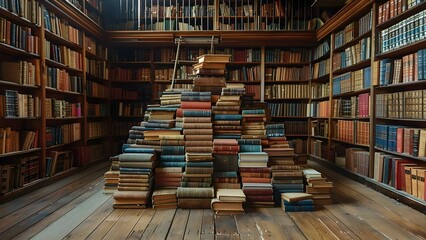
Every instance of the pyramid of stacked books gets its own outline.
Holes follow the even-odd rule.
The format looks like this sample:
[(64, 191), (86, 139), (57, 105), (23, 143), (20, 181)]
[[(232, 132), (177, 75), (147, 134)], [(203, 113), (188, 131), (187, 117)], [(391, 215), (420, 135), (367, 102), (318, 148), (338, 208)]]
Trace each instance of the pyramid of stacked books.
[(268, 166), (268, 154), (262, 151), (261, 139), (240, 139), (238, 142), (240, 146), (239, 160), (238, 164), (242, 183), (242, 189), (246, 197), (247, 202), (252, 206), (273, 206), (273, 191), (271, 181), (271, 176), (270, 169)]
[(151, 201), (150, 200), (153, 182), (153, 170), (155, 166), (156, 156), (154, 149), (132, 147), (134, 148), (125, 148), (123, 153), (119, 155), (119, 181), (117, 190), (114, 194), (114, 208), (145, 208)]
[(119, 176), (119, 157), (117, 154), (116, 156), (112, 156), (110, 157), (111, 165), (110, 169), (104, 174), (105, 183), (104, 184), (103, 192), (106, 193), (113, 193), (117, 190), (118, 186)]
[(268, 124), (266, 127), (268, 141), (266, 146), (263, 150), (268, 153), (269, 159), (269, 166), (271, 167), (272, 177), (272, 183), (274, 191), (274, 197), (275, 205), (278, 206), (281, 204), (281, 193), (296, 192), (300, 193), (304, 192), (303, 175), (299, 165), (295, 164), (294, 160), (295, 156), (294, 149), (289, 147), (289, 143), (286, 139), (285, 134), (284, 124)]
[(304, 169), (303, 172), (306, 182), (306, 193), (311, 194), (312, 194), (314, 203), (316, 205), (323, 205), (332, 204), (333, 202), (332, 198), (331, 197), (331, 191), (333, 187), (333, 183), (327, 180), (321, 173), (314, 169)]
[(281, 205), (282, 209), (286, 212), (310, 211), (312, 211), (315, 209), (314, 204), (314, 202), (312, 198), (313, 197), (311, 194), (303, 193), (282, 193), (281, 196)]
[(211, 200), (214, 196), (214, 191), (212, 185), (213, 163), (213, 141), (213, 137), (211, 111), (211, 92), (183, 92), (181, 98), (181, 106), (183, 114), (183, 133), (185, 137), (185, 158), (186, 162), (185, 171), (182, 178), (181, 185), (177, 190), (178, 204), (179, 208), (210, 208), (210, 204)]

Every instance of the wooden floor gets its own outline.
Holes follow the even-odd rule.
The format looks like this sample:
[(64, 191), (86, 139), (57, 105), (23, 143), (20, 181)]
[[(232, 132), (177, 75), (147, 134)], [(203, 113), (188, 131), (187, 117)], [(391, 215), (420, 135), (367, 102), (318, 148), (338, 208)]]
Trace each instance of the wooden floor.
[(103, 180), (102, 175), (108, 168), (107, 164), (103, 163), (82, 171), (77, 174), (14, 200), (0, 205), (0, 239), (126, 239), (277, 239), (360, 239), (364, 240), (381, 239), (426, 239), (426, 216), (385, 196), (347, 178), (313, 163), (309, 164), (326, 174), (335, 186), (333, 196), (335, 203), (312, 212), (285, 213), (279, 208), (247, 209), (243, 215), (215, 216), (211, 210), (188, 210), (178, 209), (157, 211), (150, 209), (139, 210), (113, 209), (111, 195), (102, 194)]

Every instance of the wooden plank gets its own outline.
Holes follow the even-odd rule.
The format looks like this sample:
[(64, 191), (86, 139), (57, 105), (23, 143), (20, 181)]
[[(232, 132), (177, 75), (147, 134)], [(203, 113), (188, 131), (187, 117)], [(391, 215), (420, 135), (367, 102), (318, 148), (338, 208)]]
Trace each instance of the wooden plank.
[(166, 209), (168, 210), (156, 211), (154, 216), (148, 226), (145, 230), (143, 234), (141, 239), (165, 239), (167, 236), (172, 222), (176, 211), (176, 209)]
[(191, 209), (190, 212), (187, 225), (185, 232), (184, 239), (190, 240), (199, 239), (200, 239), (201, 233), (201, 228), (203, 216), (203, 209)]
[(279, 209), (275, 208), (267, 208), (263, 210), (265, 210), (267, 214), (274, 217), (276, 222), (281, 226), (286, 233), (286, 237), (290, 238), (291, 239), (305, 239), (304, 235), (300, 229), (293, 221), (287, 213), (285, 212), (280, 208)]
[(238, 235), (238, 229), (236, 224), (236, 220), (234, 215), (216, 215), (215, 220), (215, 224), (216, 234), (219, 235)]
[(311, 213), (316, 217), (317, 217), (320, 222), (331, 231), (340, 239), (360, 239), (349, 227), (345, 225), (338, 219), (333, 215), (328, 215), (324, 212), (326, 211), (322, 206), (321, 208)]
[[(172, 233), (167, 236), (167, 240), (182, 240), (185, 234), (185, 233), (190, 211), (186, 209), (177, 209), (169, 232)], [(156, 211), (160, 211), (162, 210), (158, 210)]]
[(235, 215), (237, 228), (241, 239), (244, 240), (255, 240), (260, 239), (260, 234), (259, 234), (257, 226), (252, 214), (253, 210), (252, 208), (247, 208), (249, 209), (245, 209), (245, 213), (243, 214), (239, 214)]
[(76, 174), (70, 176), (61, 180), (51, 184), (47, 187), (41, 188), (23, 196), (17, 198), (13, 200), (0, 204), (0, 218), (2, 218), (13, 213), (26, 206), (40, 200), (48, 195), (66, 187), (67, 185), (72, 184), (77, 181), (80, 181), (86, 177), (89, 176), (97, 177), (93, 175), (101, 171), (104, 172), (107, 170), (110, 163), (104, 162), (85, 169)]
[[(261, 239), (272, 239), (270, 240), (279, 239), (290, 239), (290, 237), (288, 237), (288, 232), (283, 228), (281, 224), (277, 222), (273, 215), (270, 214), (267, 208), (257, 208), (252, 214), (259, 230), (259, 233), (261, 237)], [(304, 238), (302, 234), (302, 239)], [(276, 210), (275, 208), (272, 210)]]
[(129, 235), (127, 239), (140, 239), (154, 216), (156, 211), (152, 209), (145, 209), (145, 210), (141, 217), (132, 230)]
[(128, 236), (135, 225), (142, 215), (145, 210), (143, 209), (128, 209), (117, 222), (104, 237), (104, 239), (120, 239), (120, 240)]
[(110, 230), (125, 213), (128, 209), (114, 209), (108, 217), (85, 239), (102, 239)]
[(43, 230), (33, 237), (34, 240), (39, 239), (48, 239), (54, 236), (59, 239), (62, 239), (100, 206), (112, 196), (105, 195), (100, 191), (85, 201), (56, 221)]
[(241, 239), (239, 235), (233, 234), (218, 234), (217, 236), (216, 234), (215, 240), (239, 240)]
[(88, 236), (111, 214), (114, 209), (111, 207), (114, 201), (115, 200), (111, 197), (104, 203), (94, 212), (87, 218), (83, 221), (64, 238), (65, 239), (76, 239), (74, 240), (84, 239)]
[(295, 223), (305, 236), (308, 239), (337, 239), (339, 238), (335, 235), (326, 227), (310, 212), (291, 212), (293, 213), (288, 213)]
[(65, 205), (60, 201), (71, 201), (75, 197), (74, 192), (76, 195), (80, 195), (85, 192), (84, 186), (90, 181), (97, 179), (103, 170), (102, 169), (92, 175), (89, 175), (74, 183), (42, 198), (32, 204), (27, 205), (11, 214), (4, 217), (0, 219), (0, 233), (4, 233), (6, 230), (11, 229), (16, 232), (21, 228), (21, 232), (32, 225), (27, 225), (27, 223), (33, 224), (41, 220), (62, 205)]
[(215, 218), (214, 213), (212, 210), (208, 209), (204, 209), (203, 212), (203, 216), (201, 230), (201, 239), (206, 240), (213, 240), (215, 237), (214, 216)]
[[(47, 208), (44, 209), (36, 215), (32, 215), (31, 217), (26, 219), (20, 223), (20, 227), (28, 228), (15, 237), (18, 239), (28, 239), (32, 237), (45, 228), (82, 203), (88, 198), (94, 195), (97, 191), (102, 191), (103, 185), (103, 177), (100, 177), (83, 188), (80, 189), (83, 194), (79, 195), (76, 193), (70, 194), (56, 202)], [(71, 201), (67, 203), (67, 198), (71, 198), (73, 197), (77, 197)], [(55, 205), (60, 208), (55, 210), (54, 204)], [(24, 224), (31, 227), (21, 226)], [(53, 212), (49, 215), (48, 212)], [(17, 229), (16, 227), (12, 229)]]

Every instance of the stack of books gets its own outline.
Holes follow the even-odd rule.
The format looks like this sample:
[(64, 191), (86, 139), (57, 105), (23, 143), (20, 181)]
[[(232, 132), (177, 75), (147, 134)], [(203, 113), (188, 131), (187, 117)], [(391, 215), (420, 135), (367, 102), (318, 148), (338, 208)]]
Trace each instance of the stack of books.
[(180, 107), (181, 99), (181, 93), (176, 91), (164, 91), (161, 96), (160, 99), (160, 103), (162, 107)]
[(266, 120), (267, 122), (265, 111), (264, 109), (244, 109), (246, 110), (242, 110), (242, 128), (243, 126), (242, 135), (241, 139), (267, 139), (265, 125)]
[(210, 202), (214, 194), (212, 186), (213, 162), (213, 137), (211, 113), (211, 92), (182, 92), (181, 106), (183, 110), (183, 133), (185, 137), (185, 156), (186, 164), (185, 171), (182, 178), (181, 185), (178, 189), (178, 206), (181, 208), (194, 208), (195, 205), (199, 208), (210, 208)]
[(198, 63), (193, 65), (194, 73), (196, 76), (193, 80), (193, 91), (202, 92), (210, 92), (214, 95), (220, 95), (222, 88), (226, 86), (226, 81), (224, 77), (226, 72), (226, 65), (230, 60), (230, 55), (218, 54), (205, 54), (197, 57)]
[(289, 147), (289, 143), (286, 139), (285, 135), (284, 124), (266, 124), (267, 138), (267, 145), (263, 148), (264, 152), (268, 153), (269, 159), (268, 163), (271, 168), (272, 174), (272, 182), (274, 193), (274, 201), (276, 206), (281, 205), (281, 193), (297, 192), (302, 193), (304, 192), (303, 175), (302, 171), (299, 165), (295, 164), (295, 156), (294, 149)]
[(156, 156), (154, 149), (142, 148), (126, 148), (123, 153), (119, 155), (119, 181), (117, 190), (114, 194), (114, 208), (145, 208), (151, 202), (150, 199), (153, 182), (153, 170), (155, 166)]
[(152, 197), (152, 205), (153, 209), (173, 209), (177, 208), (177, 202), (176, 189), (158, 189), (153, 192)]
[(245, 193), (247, 201), (251, 206), (274, 206), (273, 197), (273, 191), (271, 181), (271, 171), (268, 165), (268, 154), (262, 151), (261, 139), (239, 139), (238, 142), (240, 146), (239, 160), (238, 164), (241, 177), (243, 193)]
[(155, 170), (155, 178), (156, 188), (176, 188), (180, 186), (182, 175), (183, 177), (183, 169), (186, 165), (185, 160), (185, 144), (184, 135), (160, 135), (161, 154), (160, 159), (158, 166)]
[(282, 193), (281, 196), (281, 205), (282, 209), (286, 212), (310, 211), (312, 211), (315, 209), (314, 204), (314, 202), (312, 198), (313, 197), (311, 194), (303, 193)]
[(214, 139), (213, 143), (214, 159), (214, 173), (213, 178), (215, 190), (220, 188), (225, 189), (241, 189), (238, 173), (238, 159), (239, 147), (238, 143), (236, 139)]
[(303, 172), (306, 182), (306, 193), (312, 194), (313, 196), (313, 200), (315, 205), (323, 205), (332, 204), (333, 202), (332, 198), (331, 197), (331, 191), (333, 187), (333, 183), (329, 181), (324, 177), (323, 178), (322, 174), (314, 169), (304, 169)]
[(104, 182), (103, 194), (104, 193), (110, 194), (113, 193), (117, 190), (118, 186), (119, 178), (119, 157), (117, 154), (116, 156), (112, 156), (110, 157), (111, 165), (110, 169), (104, 175), (105, 184)]
[(245, 195), (241, 189), (223, 189), (219, 188), (216, 192), (216, 198), (212, 199), (211, 204), (211, 209), (214, 210), (217, 215), (236, 214), (243, 213), (244, 211), (243, 204), (246, 200), (246, 196)]

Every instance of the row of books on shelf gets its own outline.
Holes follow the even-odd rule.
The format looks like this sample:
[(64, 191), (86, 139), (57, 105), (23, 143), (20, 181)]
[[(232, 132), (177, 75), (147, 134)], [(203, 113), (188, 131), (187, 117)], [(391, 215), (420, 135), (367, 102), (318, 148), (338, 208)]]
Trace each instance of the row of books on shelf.
[(151, 5), (144, 5), (144, 14), (143, 18), (148, 19), (152, 19), (175, 18), (179, 18), (200, 17), (213, 17), (215, 12), (215, 5), (199, 5), (199, 4), (178, 6), (169, 4), (165, 5), (165, 1), (162, 6), (161, 3), (151, 3)]
[(98, 78), (103, 79), (109, 79), (109, 76), (108, 72), (107, 63), (106, 61), (102, 61), (94, 60), (86, 58), (86, 73), (88, 73)]
[(381, 53), (385, 53), (411, 44), (417, 42), (424, 40), (426, 36), (425, 33), (426, 24), (425, 20), (426, 14), (426, 10), (422, 11), (404, 19), (393, 25), (385, 29), (380, 32), (380, 44), (379, 48)]
[(369, 134), (370, 130), (369, 129), (370, 123), (362, 121), (354, 120), (338, 120), (332, 122), (332, 126), (334, 135), (333, 138), (344, 142), (358, 144), (368, 146), (369, 144)]
[(260, 49), (251, 48), (245, 49), (232, 49), (226, 48), (222, 53), (231, 55), (231, 62), (260, 62), (261, 60), (261, 53)]
[(308, 109), (308, 104), (304, 103), (268, 103), (268, 108), (271, 109), (271, 116), (274, 117), (284, 116), (291, 117), (307, 117)]
[(347, 48), (343, 51), (338, 53), (333, 54), (333, 71), (334, 71), (348, 67), (354, 65), (363, 61), (365, 61), (371, 57), (371, 38), (367, 37), (360, 40), (359, 41), (359, 42), (354, 45)]
[(4, 95), (0, 93), (0, 117), (11, 118), (21, 117), (24, 118), (35, 118), (41, 116), (41, 104), (39, 96), (34, 96), (30, 94), (22, 94), (15, 90), (5, 90)]
[(88, 117), (105, 117), (109, 116), (110, 108), (109, 110), (109, 105), (105, 104), (88, 103), (87, 106), (87, 111)]
[(74, 164), (73, 153), (72, 151), (51, 151), (46, 158), (46, 177), (54, 176), (54, 175), (72, 168)]
[[(108, 78), (113, 79), (115, 80), (113, 81), (136, 81), (134, 80), (141, 81), (150, 81), (151, 79), (151, 69), (149, 68), (141, 68), (133, 69), (116, 67), (114, 68), (109, 68), (108, 71)], [(169, 70), (171, 69), (167, 69), (167, 76), (169, 76)], [(160, 72), (157, 76), (157, 69), (155, 75), (156, 77), (160, 75)], [(157, 79), (162, 79), (160, 78), (154, 78)]]
[(291, 99), (304, 99), (309, 98), (309, 93), (310, 93), (308, 84), (276, 84), (272, 85), (266, 85), (265, 88), (265, 99), (278, 99), (282, 98)]
[(35, 36), (32, 29), (28, 27), (21, 26), (14, 23), (3, 18), (0, 18), (0, 43), (3, 43), (33, 54), (39, 54), (39, 46), (38, 44), (39, 40), (38, 36)]
[(81, 117), (82, 115), (82, 105), (80, 102), (72, 103), (65, 100), (63, 100), (52, 98), (46, 98), (46, 118), (56, 118), (77, 117)]
[[(147, 49), (141, 48), (143, 49), (133, 48), (108, 48), (107, 51), (107, 57), (108, 61), (116, 62), (120, 62), (122, 61), (126, 62), (131, 61), (149, 61), (153, 59), (157, 60), (157, 54), (160, 55), (160, 51), (162, 50), (166, 50), (167, 49), (163, 49), (156, 51), (155, 52), (155, 57), (153, 57), (151, 49)], [(188, 57), (189, 56), (194, 53), (190, 49), (182, 48), (179, 59), (192, 60), (191, 58), (184, 58), (181, 56), (187, 56), (185, 53), (189, 52), (188, 53)], [(200, 51), (203, 49), (201, 48), (197, 49), (196, 50), (196, 51)]]
[(312, 136), (316, 136), (328, 138), (329, 134), (329, 121), (327, 120), (317, 119), (319, 120), (315, 120), (311, 121), (311, 134)]
[(108, 87), (104, 85), (90, 81), (87, 81), (86, 88), (86, 92), (88, 96), (93, 97), (108, 98), (110, 95), (110, 91)]
[(83, 69), (82, 62), (82, 54), (79, 52), (73, 50), (65, 46), (61, 46), (54, 44), (47, 40), (45, 40), (45, 57), (56, 62), (61, 63), (71, 68), (77, 69), (79, 70)]
[(89, 138), (93, 138), (105, 136), (109, 133), (105, 130), (108, 129), (108, 123), (106, 122), (88, 122), (88, 136)]
[(357, 21), (352, 22), (347, 25), (346, 25), (344, 29), (336, 33), (334, 39), (335, 43), (334, 47), (336, 49), (348, 43), (356, 38), (365, 34), (371, 30), (372, 26), (372, 11), (369, 11), (367, 14), (362, 17)]
[(375, 146), (381, 149), (398, 153), (402, 153), (408, 155), (416, 157), (426, 157), (426, 130), (418, 128), (413, 128), (402, 126), (388, 125), (378, 124), (375, 126), (376, 136)]
[(41, 3), (37, 0), (27, 0), (24, 5), (21, 0), (0, 0), (0, 7), (1, 7), (10, 11), (28, 20), (36, 25), (40, 26), (42, 17), (43, 17)]
[(68, 41), (76, 44), (81, 46), (82, 44), (83, 36), (81, 32), (76, 28), (70, 25), (68, 21), (62, 18), (59, 18), (55, 13), (51, 12), (50, 12), (46, 9), (44, 9), (44, 23), (45, 29), (46, 29), (54, 34), (59, 36), (64, 39)]
[(10, 127), (6, 127), (4, 128), (0, 128), (0, 154), (12, 152), (23, 151), (39, 147), (38, 146), (38, 130), (32, 131), (14, 130)]
[(322, 141), (323, 140), (314, 139), (316, 140), (310, 141), (310, 154), (313, 156), (323, 159), (328, 159), (329, 155), (328, 147), (327, 143)]
[(227, 71), (227, 79), (230, 81), (260, 81), (261, 77), (260, 78), (261, 71), (260, 66), (256, 66), (252, 67), (242, 66), (241, 68), (237, 69), (231, 69)]
[(276, 48), (274, 49), (266, 49), (265, 56), (265, 62), (268, 63), (305, 63), (310, 62), (311, 58), (311, 52), (309, 49), (301, 48), (293, 48), (286, 50)]
[(308, 105), (308, 116), (313, 117), (330, 117), (330, 108), (329, 103), (331, 103), (327, 100), (328, 101), (312, 102)]
[(0, 165), (0, 194), (5, 194), (19, 188), (24, 186), (24, 185), (32, 182), (35, 180), (39, 179), (39, 156), (33, 156), (31, 157), (27, 157), (19, 159), (16, 163), (4, 164)]
[(306, 81), (310, 79), (311, 77), (311, 70), (310, 66), (305, 66), (301, 67), (285, 67), (269, 68), (265, 68), (265, 80), (268, 81), (295, 81), (299, 80), (302, 81)]
[(0, 62), (0, 81), (5, 81), (14, 83), (22, 85), (40, 86), (40, 79), (38, 75), (39, 64), (39, 60), (35, 60), (31, 61), (4, 61)]
[(63, 69), (47, 67), (47, 85), (48, 87), (63, 91), (73, 92), (78, 93), (83, 93), (82, 78), (81, 76), (70, 75), (67, 71)]
[(405, 192), (419, 199), (426, 200), (425, 189), (425, 179), (426, 165), (422, 162), (417, 161), (400, 157), (385, 153), (380, 152), (376, 152), (374, 156), (374, 179), (379, 182), (386, 184), (394, 188)]
[(82, 138), (81, 127), (81, 123), (74, 123), (70, 124), (67, 124), (55, 126), (50, 127), (50, 126), (46, 127), (46, 147), (54, 146), (55, 145), (66, 144), (78, 141)]
[[(163, 69), (155, 69), (154, 74), (155, 80), (171, 80), (173, 77), (173, 69), (171, 68), (167, 68)], [(185, 79), (184, 77), (183, 79)]]
[(426, 119), (426, 90), (414, 90), (412, 91), (404, 91), (400, 92), (390, 93), (377, 94), (375, 103), (376, 107), (376, 117), (383, 118), (410, 119)]
[(323, 84), (312, 84), (311, 87), (311, 98), (314, 99), (328, 97), (330, 93), (330, 87), (329, 83), (325, 83)]
[(333, 77), (333, 95), (336, 95), (360, 90), (370, 88), (371, 80), (371, 67), (367, 67), (367, 68), (362, 69), (351, 72), (346, 73), (335, 77)]
[(423, 2), (422, 0), (388, 0), (378, 6), (378, 24), (380, 24), (385, 22), (397, 16)]
[(283, 121), (285, 132), (286, 130), (286, 135), (307, 135), (308, 133), (308, 122), (306, 121), (285, 121), (284, 123)]
[(345, 98), (333, 99), (333, 117), (347, 117), (351, 118), (360, 117), (369, 117), (370, 115), (370, 97), (369, 93), (365, 93), (357, 96), (353, 96), (349, 98)]
[(316, 47), (313, 53), (313, 59), (316, 60), (327, 54), (330, 50), (330, 46), (328, 40), (326, 40), (318, 46)]
[(426, 79), (426, 49), (421, 49), (414, 53), (406, 55), (401, 58), (393, 59), (384, 59), (380, 61), (379, 85), (384, 86), (394, 84), (412, 82)]
[(145, 95), (146, 96), (150, 96), (147, 94), (143, 94), (146, 93), (148, 91), (150, 91), (150, 89), (144, 89), (139, 87), (135, 89), (114, 88), (112, 88), (110, 89), (111, 93), (111, 98), (117, 99), (136, 100), (141, 97)]
[(143, 103), (139, 102), (116, 102), (112, 104), (112, 110), (111, 108), (112, 115), (117, 116), (143, 116), (144, 112), (144, 110)]
[(324, 60), (322, 60), (319, 62), (314, 63), (313, 67), (312, 76), (315, 79), (322, 77), (330, 73), (330, 59), (328, 58)]
[(343, 156), (336, 155), (335, 160), (336, 165), (343, 167), (348, 170), (355, 173), (368, 177), (369, 176), (370, 162), (370, 153), (364, 149), (356, 148), (345, 148), (345, 155)]

